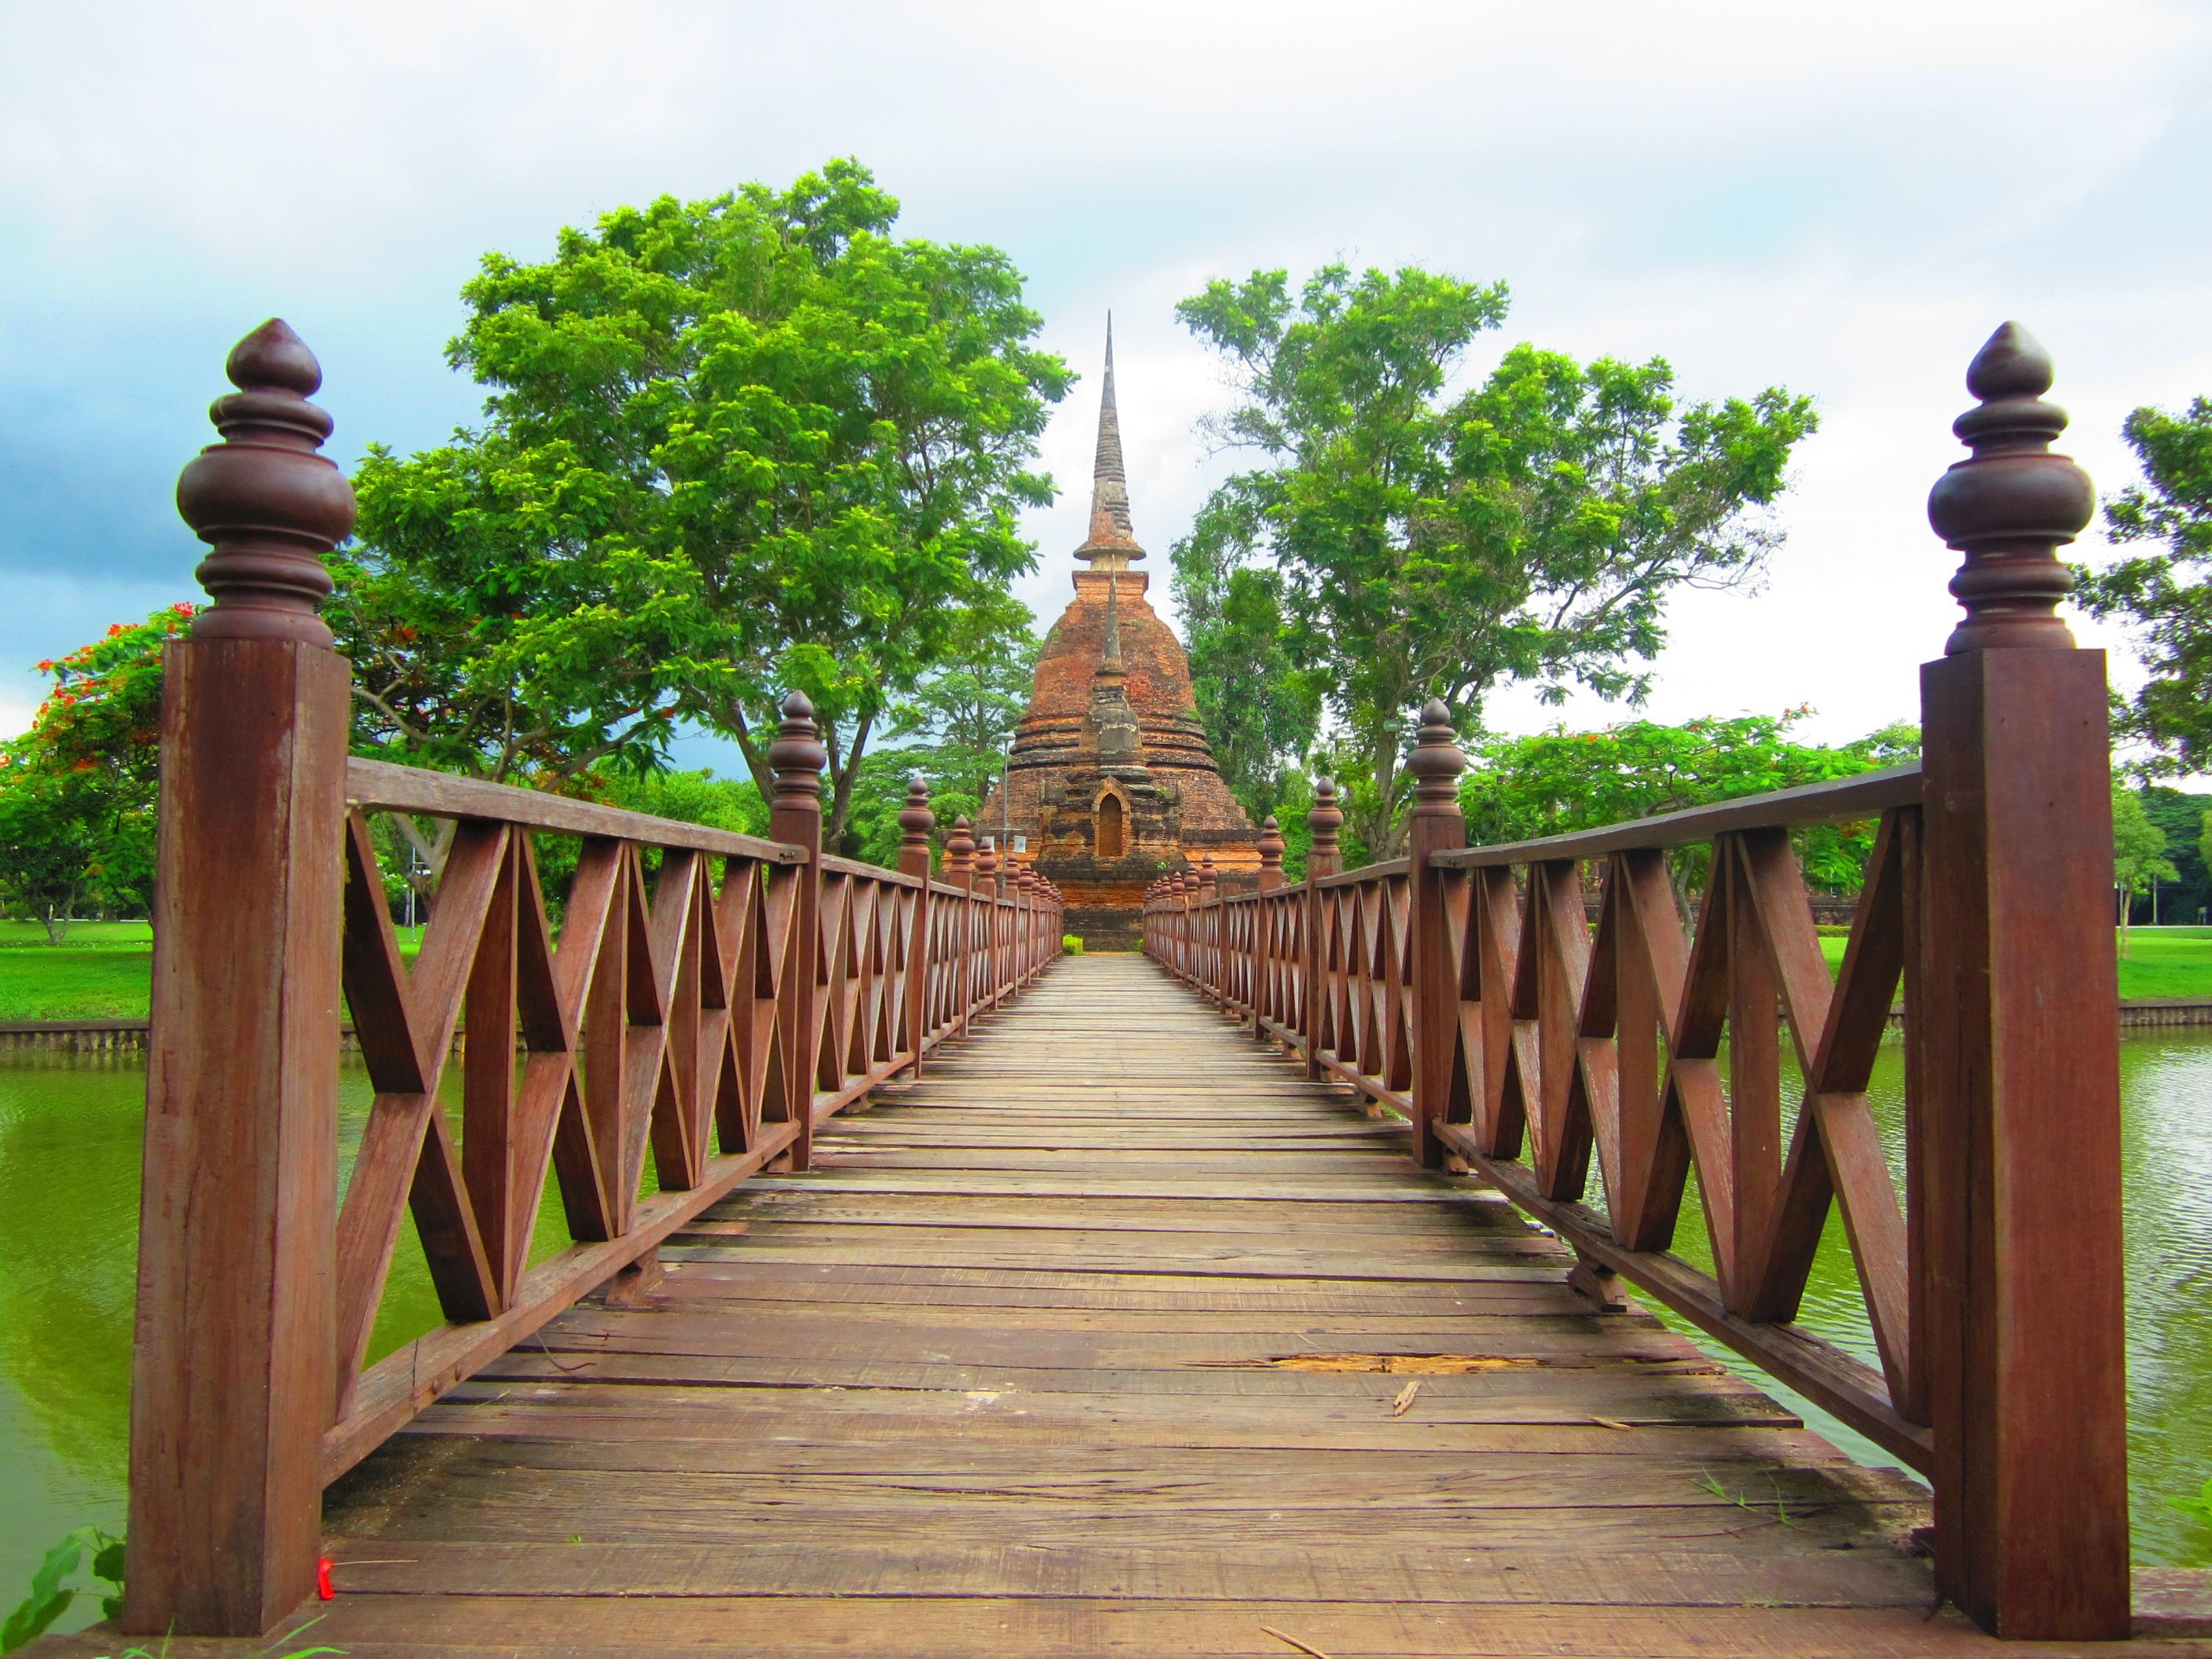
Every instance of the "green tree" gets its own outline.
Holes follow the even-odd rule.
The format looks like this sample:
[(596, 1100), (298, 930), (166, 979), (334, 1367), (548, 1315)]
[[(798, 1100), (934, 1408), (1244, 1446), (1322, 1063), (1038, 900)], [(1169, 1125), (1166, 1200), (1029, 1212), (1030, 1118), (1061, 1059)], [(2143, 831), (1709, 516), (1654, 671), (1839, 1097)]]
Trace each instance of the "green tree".
[(1663, 607), (1678, 588), (1733, 586), (1755, 578), (1781, 534), (1762, 513), (1782, 491), (1790, 453), (1816, 425), (1809, 401), (1771, 387), (1751, 398), (1678, 405), (1667, 362), (1591, 362), (1517, 345), (1481, 385), (1457, 397), (1449, 388), (1472, 340), (1504, 318), (1507, 290), (1411, 268), (1391, 273), (1331, 265), (1316, 271), (1294, 296), (1284, 270), (1215, 282), (1177, 307), (1182, 320), (1226, 358), (1240, 400), (1206, 428), (1224, 447), (1255, 451), (1260, 463), (1217, 489), (1194, 525), (1187, 562), (1200, 568), (1258, 564), (1280, 574), (1290, 657), (1318, 671), (1357, 772), (1346, 799), (1363, 841), (1377, 852), (1395, 848), (1409, 719), (1427, 696), (1444, 697), (1465, 731), (1478, 728), (1486, 697), (1504, 683), (1533, 681), (1554, 699), (1573, 684), (1634, 700), (1664, 639)]
[(895, 779), (901, 801), (908, 773), (919, 769), (929, 780), (942, 830), (959, 814), (973, 817), (1000, 775), (1002, 763), (1029, 702), (1042, 641), (1034, 632), (1032, 613), (1009, 593), (976, 603), (954, 633), (938, 663), (925, 673), (894, 708), (889, 734), (903, 746), (878, 751), (887, 757), (884, 779)]
[[(1802, 742), (1791, 732), (1811, 711), (1802, 706), (1780, 715), (1698, 719), (1676, 726), (1635, 720), (1595, 732), (1571, 732), (1561, 728), (1529, 735), (1492, 738), (1474, 746), (1461, 795), (1471, 844), (1498, 844), (1565, 833), (1758, 793), (1837, 779), (1908, 761), (1918, 754), (1918, 732), (1910, 726), (1889, 726), (1852, 743), (1832, 746)], [(1874, 842), (1871, 823), (1802, 829), (1794, 836), (1808, 884), (1832, 893), (1856, 890)], [(1704, 854), (1686, 848), (1675, 860), (1678, 876), (1687, 888), (1703, 884)]]
[(2167, 836), (2167, 853), (2179, 874), (2156, 894), (2159, 916), (2175, 921), (2194, 921), (2200, 908), (2212, 908), (2212, 879), (2209, 879), (2200, 846), (2203, 814), (2212, 803), (2212, 797), (2190, 793), (2155, 783), (2144, 786), (2142, 793), (2145, 811), (2151, 822)]
[(793, 688), (813, 697), (830, 755), (826, 833), (842, 838), (860, 765), (885, 718), (1034, 554), (1015, 529), (1019, 509), (1050, 501), (1051, 482), (1031, 466), (1048, 409), (1071, 382), (1061, 362), (1031, 347), (1040, 319), (1022, 303), (1022, 277), (997, 250), (895, 237), (897, 205), (857, 162), (837, 161), (779, 191), (757, 183), (701, 203), (665, 198), (561, 234), (553, 258), (532, 264), (493, 253), (463, 293), (470, 313), (448, 357), (491, 390), (484, 424), (408, 461), (373, 451), (359, 476), (362, 546), (345, 571), (348, 640), (383, 737), (398, 749), (463, 769), (563, 781), (602, 765), (649, 769), (680, 717), (734, 738), (763, 789), (775, 700)]
[(51, 942), (62, 943), (71, 915), (83, 904), (140, 910), (150, 901), (154, 860), (162, 646), (187, 628), (192, 607), (180, 605), (153, 613), (143, 623), (112, 625), (101, 638), (37, 667), (54, 682), (27, 733), (0, 747), (0, 886), (12, 901), (45, 921)]
[(2123, 546), (2147, 547), (2098, 571), (2076, 571), (2080, 601), (2091, 615), (2126, 623), (2149, 673), (2143, 685), (2123, 706), (2120, 731), (2149, 746), (2154, 756), (2147, 769), (2156, 775), (2192, 775), (2212, 768), (2212, 583), (2205, 568), (2212, 556), (2212, 400), (2198, 397), (2179, 416), (2148, 405), (2132, 411), (2121, 430), (2142, 466), (2144, 479), (2107, 501), (2104, 518), (2109, 539)]
[(1182, 619), (1197, 704), (1223, 777), (1255, 823), (1285, 809), (1297, 768), (1318, 735), (1323, 690), (1322, 676), (1293, 660), (1285, 624), (1283, 575), (1279, 570), (1226, 563), (1218, 538), (1192, 536), (1176, 544), (1173, 592)]
[(662, 770), (609, 778), (605, 793), (609, 803), (625, 809), (739, 834), (766, 836), (770, 818), (766, 800), (750, 780), (722, 779), (708, 768), (695, 770)]
[(2196, 848), (2203, 870), (2212, 875), (2212, 810), (2206, 810), (2200, 815)]
[(2150, 890), (2154, 882), (2176, 879), (2179, 872), (2167, 855), (2167, 836), (2151, 821), (2140, 793), (2117, 783), (2112, 790), (2115, 881), (2122, 895), (2119, 921), (2122, 954), (2126, 953), (2130, 916), (2134, 899)]

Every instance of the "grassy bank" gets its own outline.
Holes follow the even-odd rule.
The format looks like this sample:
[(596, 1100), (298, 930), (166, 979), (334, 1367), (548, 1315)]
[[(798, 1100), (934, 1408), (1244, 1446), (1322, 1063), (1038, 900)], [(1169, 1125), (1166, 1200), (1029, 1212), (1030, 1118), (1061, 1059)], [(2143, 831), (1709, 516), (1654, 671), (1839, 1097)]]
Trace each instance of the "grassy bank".
[[(48, 945), (43, 928), (35, 924), (0, 921), (0, 1022), (69, 1019), (143, 1018), (148, 1012), (151, 936), (145, 922), (76, 924), (63, 946)], [(2212, 1000), (2212, 927), (2137, 927), (2131, 929), (2118, 969), (2121, 998)], [(1846, 940), (1840, 937), (1823, 937), (1820, 942), (1832, 970), (1840, 963)], [(402, 951), (412, 957), (416, 940), (403, 937)]]
[[(49, 945), (44, 927), (35, 923), (0, 921), (0, 1022), (144, 1018), (149, 1012), (152, 935), (146, 922), (73, 923), (62, 946)], [(402, 952), (411, 958), (418, 939), (402, 930)]]
[[(2212, 1000), (2212, 927), (2136, 927), (2130, 929), (2118, 967), (2118, 993), (2123, 1000), (2150, 999)], [(1832, 972), (1840, 963), (1847, 940), (1840, 936), (1823, 936), (1820, 942)]]
[(36, 922), (0, 921), (0, 1021), (144, 1018), (150, 980), (150, 928), (146, 922), (73, 923), (62, 946), (49, 945), (45, 927)]

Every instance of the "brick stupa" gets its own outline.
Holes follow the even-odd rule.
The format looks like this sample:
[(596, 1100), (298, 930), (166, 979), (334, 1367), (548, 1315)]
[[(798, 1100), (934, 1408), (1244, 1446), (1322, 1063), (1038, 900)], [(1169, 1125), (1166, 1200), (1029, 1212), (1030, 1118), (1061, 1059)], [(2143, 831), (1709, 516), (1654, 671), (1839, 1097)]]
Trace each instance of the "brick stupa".
[(1134, 948), (1145, 890), (1158, 878), (1200, 866), (1206, 857), (1231, 887), (1255, 878), (1260, 861), (1254, 827), (1221, 777), (1198, 714), (1187, 658), (1177, 639), (1146, 599), (1147, 575), (1133, 567), (1146, 556), (1133, 536), (1116, 408), (1109, 319), (1088, 538), (1076, 551), (1075, 597), (1046, 638), (1027, 711), (1012, 745), (1004, 800), (995, 789), (983, 807), (978, 835), (1000, 837), (1062, 890), (1071, 929), (1094, 948)]

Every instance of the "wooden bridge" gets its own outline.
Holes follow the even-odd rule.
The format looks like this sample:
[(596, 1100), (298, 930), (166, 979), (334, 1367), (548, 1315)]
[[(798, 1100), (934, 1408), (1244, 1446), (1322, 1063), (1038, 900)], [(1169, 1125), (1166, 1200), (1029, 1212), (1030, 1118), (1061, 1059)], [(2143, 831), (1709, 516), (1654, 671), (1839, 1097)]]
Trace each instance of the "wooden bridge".
[[(173, 1633), (169, 1655), (259, 1651), (301, 1627), (346, 1652), (977, 1655), (1916, 1654), (2195, 1649), (2170, 1584), (2130, 1596), (2120, 1294), (2117, 1045), (2103, 664), (2057, 622), (2058, 546), (2087, 520), (2087, 481), (2047, 446), (2063, 424), (2033, 343), (2002, 330), (1974, 362), (1964, 461), (1930, 502), (1968, 617), (1923, 680), (1923, 765), (1516, 848), (1463, 847), (1451, 726), (1432, 704), (1417, 738), (1407, 856), (1342, 872), (1325, 788), (1303, 880), (1286, 884), (1273, 837), (1255, 891), (1181, 873), (1146, 902), (1146, 957), (1060, 958), (1057, 896), (953, 830), (934, 869), (933, 811), (917, 783), (896, 872), (822, 852), (819, 737), (802, 698), (784, 708), (769, 836), (757, 839), (347, 757), (348, 676), (316, 614), (351, 498), (325, 459), (314, 360), (280, 323), (240, 343), (210, 447), (179, 485), (214, 603), (169, 658), (125, 1630)], [(1834, 821), (1880, 824), (1840, 975), (1823, 966), (1790, 835)], [(420, 958), (402, 960), (374, 853), (376, 812), (457, 822)], [(1857, 1263), (1881, 1363), (1866, 1366), (1793, 1323), (1813, 1249), (1834, 1210)], [(1635, 1304), (1670, 1306), (1928, 1476), (1862, 1468)], [(386, 1278), (410, 1216), (446, 1322), (369, 1364)], [(1902, 1182), (1893, 1176), (1863, 1091), (1900, 991), (1909, 1096)], [(342, 993), (378, 1096), (347, 1177), (338, 1178), (335, 1061)], [(1668, 1250), (1692, 1171), (1716, 1249), (1711, 1276)], [(569, 1236), (549, 1254), (532, 1237), (549, 1179)], [(574, 841), (575, 877), (549, 896), (540, 846)], [(1668, 872), (1697, 872), (1694, 927)], [(112, 1652), (100, 1632), (52, 1650)]]

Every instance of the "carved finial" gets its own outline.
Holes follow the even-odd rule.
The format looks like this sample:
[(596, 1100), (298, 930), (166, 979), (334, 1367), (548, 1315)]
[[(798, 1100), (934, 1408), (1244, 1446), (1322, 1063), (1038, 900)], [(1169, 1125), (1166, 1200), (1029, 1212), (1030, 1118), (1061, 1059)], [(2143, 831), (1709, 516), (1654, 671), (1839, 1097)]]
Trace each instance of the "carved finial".
[(1000, 871), (1000, 862), (994, 842), (987, 836), (976, 858), (975, 867), (979, 881), (993, 881)]
[(1212, 855), (1209, 853), (1202, 854), (1198, 878), (1201, 896), (1211, 898), (1218, 889), (1218, 877)]
[(1316, 801), (1306, 816), (1315, 851), (1325, 850), (1331, 855), (1337, 854), (1339, 831), (1344, 821), (1344, 814), (1339, 806), (1336, 787), (1332, 779), (1323, 775), (1316, 781)]
[(946, 841), (945, 870), (947, 880), (962, 881), (974, 868), (975, 846), (969, 820), (964, 815), (956, 817), (952, 830)]
[(320, 366), (303, 342), (283, 320), (272, 319), (241, 339), (229, 354), (226, 371), (238, 391), (214, 401), (209, 416), (222, 437), (184, 467), (175, 493), (179, 515), (212, 550), (197, 568), (196, 577), (214, 601), (191, 622), (191, 637), (292, 641), (329, 647), (334, 640), (318, 612), (333, 586), (321, 558), (351, 532), (356, 517), (355, 496), (344, 475), (318, 450), (333, 429), (330, 416), (306, 398), (321, 386)]
[(811, 806), (818, 812), (822, 771), (827, 761), (827, 751), (821, 743), (811, 700), (799, 691), (793, 691), (781, 704), (783, 719), (766, 753), (773, 775), (775, 804), (788, 809)]
[(898, 842), (907, 852), (929, 853), (929, 832), (938, 827), (938, 814), (929, 809), (929, 781), (918, 771), (907, 774), (907, 805), (898, 809)]
[(1966, 372), (1968, 389), (1981, 402), (1954, 422), (1954, 431), (1972, 453), (1939, 478), (1928, 498), (1929, 521), (1947, 544), (1966, 556), (1948, 587), (1967, 613), (1945, 645), (1947, 655), (1978, 648), (2073, 647), (2073, 636), (2055, 610), (2073, 583), (2055, 550), (2072, 540), (2090, 520), (2096, 497), (2089, 477), (2068, 457), (2050, 453), (2050, 445), (2068, 425), (2065, 411), (2040, 397), (2052, 384), (2052, 365), (2044, 348), (2018, 324), (2007, 322), (1982, 347)]
[(1283, 860), (1286, 845), (1276, 817), (1271, 814), (1266, 818), (1257, 843), (1261, 861), (1259, 884), (1261, 890), (1272, 890), (1283, 884)]
[(1407, 769), (1415, 778), (1416, 811), (1453, 806), (1456, 800), (1458, 778), (1468, 763), (1458, 746), (1449, 709), (1440, 699), (1431, 698), (1424, 704), (1415, 745), (1407, 761)]

